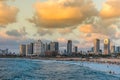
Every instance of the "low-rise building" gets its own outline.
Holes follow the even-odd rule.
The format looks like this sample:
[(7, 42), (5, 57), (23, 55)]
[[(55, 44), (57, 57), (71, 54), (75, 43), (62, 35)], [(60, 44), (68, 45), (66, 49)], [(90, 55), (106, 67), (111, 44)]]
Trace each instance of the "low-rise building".
[(0, 54), (8, 54), (8, 49), (2, 50), (4, 49), (0, 49)]

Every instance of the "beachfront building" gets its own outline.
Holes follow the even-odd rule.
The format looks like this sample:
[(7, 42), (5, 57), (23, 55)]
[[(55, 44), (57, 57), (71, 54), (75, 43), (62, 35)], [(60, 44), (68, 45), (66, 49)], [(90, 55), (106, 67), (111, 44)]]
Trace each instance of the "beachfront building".
[(44, 43), (42, 43), (41, 48), (41, 54), (42, 52), (41, 56), (45, 56), (45, 54), (46, 48), (45, 50), (46, 47)]
[(50, 42), (50, 51), (52, 51), (50, 52), (55, 51), (55, 46), (54, 42)]
[(120, 46), (117, 46), (116, 48), (116, 52), (119, 53), (120, 53)]
[(34, 45), (33, 49), (34, 55), (40, 56), (44, 56), (45, 54), (44, 55), (45, 49), (45, 45), (41, 42), (43, 41), (39, 40), (35, 42)]
[(67, 51), (68, 50), (64, 49), (64, 53), (66, 56)]
[(59, 43), (57, 42), (51, 42), (48, 44), (46, 44), (45, 49), (46, 47), (45, 56), (49, 56), (54, 57), (52, 56), (57, 56), (57, 55), (59, 52)]
[(27, 57), (30, 53), (30, 44), (27, 44), (26, 47), (26, 55)]
[(45, 45), (45, 51), (50, 51), (50, 46), (47, 42)]
[(34, 50), (34, 43), (30, 43), (30, 54), (32, 54), (33, 56)]
[(116, 46), (112, 45), (110, 51), (111, 53), (115, 53), (115, 47)]
[(59, 43), (58, 42), (54, 42), (55, 44), (55, 50), (58, 54), (59, 50)]
[(70, 40), (68, 40), (67, 47), (67, 54), (70, 55), (72, 54), (72, 41)]
[(106, 55), (110, 54), (110, 39), (104, 39), (104, 54)]
[(51, 42), (50, 45), (50, 51), (53, 51), (58, 52), (59, 50), (59, 43), (57, 42)]
[(28, 56), (33, 55), (33, 51), (34, 43), (29, 43), (31, 44), (27, 44), (26, 47), (26, 56)]
[(91, 52), (94, 52), (94, 47), (92, 47), (91, 50)]
[(111, 40), (110, 47), (110, 53), (115, 53), (115, 46), (113, 42)]
[(76, 45), (73, 49), (73, 52), (76, 53), (78, 52), (78, 47)]
[(19, 47), (20, 51), (20, 55), (25, 56), (26, 56), (26, 45), (25, 44), (21, 44)]
[(2, 50), (4, 49), (0, 49), (0, 54), (8, 54), (8, 49)]
[(94, 52), (95, 54), (99, 54), (100, 52), (100, 40), (99, 39), (95, 39), (94, 42)]

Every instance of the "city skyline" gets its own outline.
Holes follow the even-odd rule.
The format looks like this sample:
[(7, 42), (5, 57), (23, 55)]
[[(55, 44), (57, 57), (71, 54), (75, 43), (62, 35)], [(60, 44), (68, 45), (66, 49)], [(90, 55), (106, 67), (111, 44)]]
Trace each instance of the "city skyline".
[[(49, 55), (55, 52), (56, 53), (62, 55), (72, 56), (74, 54), (88, 54), (101, 55), (99, 54), (108, 55), (118, 53), (120, 52), (120, 45), (118, 46), (114, 45), (112, 41), (109, 39), (105, 39), (102, 41), (99, 39), (94, 39), (93, 42), (94, 47), (90, 46), (88, 50), (82, 50), (81, 48), (81, 51), (78, 47), (78, 46), (73, 45), (72, 46), (73, 42), (72, 40), (68, 40), (66, 43), (66, 45), (64, 49), (62, 50), (61, 51), (59, 44), (60, 46), (59, 42), (48, 42), (44, 43), (43, 41), (39, 40), (38, 40), (34, 42), (32, 42), (28, 44), (20, 44), (19, 48), (20, 52), (20, 55), (27, 55), (25, 56), (33, 55), (42, 56)], [(101, 48), (101, 44), (103, 45)]]
[(119, 5), (120, 1), (116, 0), (77, 0), (79, 1), (73, 0), (25, 0), (24, 2), (21, 0), (1, 0), (0, 3), (0, 48), (8, 48), (14, 52), (19, 52), (19, 44), (23, 43), (27, 43), (40, 39), (43, 41), (56, 41), (60, 42), (60, 47), (64, 49), (66, 44), (67, 40), (72, 40), (73, 42), (74, 40), (73, 45), (77, 46), (82, 49), (87, 49), (93, 46), (92, 41), (96, 38), (101, 38), (101, 40), (107, 38), (111, 39), (114, 43), (116, 45), (120, 45), (120, 40), (119, 35), (120, 37), (119, 21), (120, 13), (119, 9)]

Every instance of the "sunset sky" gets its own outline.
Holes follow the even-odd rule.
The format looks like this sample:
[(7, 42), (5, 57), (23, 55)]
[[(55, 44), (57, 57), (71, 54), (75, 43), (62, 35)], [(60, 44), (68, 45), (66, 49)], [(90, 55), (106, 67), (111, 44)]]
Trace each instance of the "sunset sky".
[(110, 38), (112, 42), (116, 45), (120, 45), (120, 18), (120, 0), (0, 0), (0, 48), (4, 49), (8, 48), (12, 51), (19, 52), (19, 44), (32, 42), (32, 41), (40, 39), (45, 42), (50, 41), (59, 41), (61, 49), (65, 49), (66, 45), (66, 41), (69, 39), (73, 40), (73, 45), (78, 47), (82, 49), (86, 49), (92, 47), (93, 45), (93, 41), (96, 37), (101, 39), (101, 41), (105, 38)]

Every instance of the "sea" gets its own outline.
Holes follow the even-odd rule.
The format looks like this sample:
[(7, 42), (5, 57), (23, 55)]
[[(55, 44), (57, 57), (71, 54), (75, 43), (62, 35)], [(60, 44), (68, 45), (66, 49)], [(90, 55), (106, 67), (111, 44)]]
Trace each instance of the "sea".
[(0, 58), (0, 80), (120, 80), (120, 65), (106, 64), (90, 62), (71, 61), (66, 61), (48, 60), (31, 59), (17, 58)]

